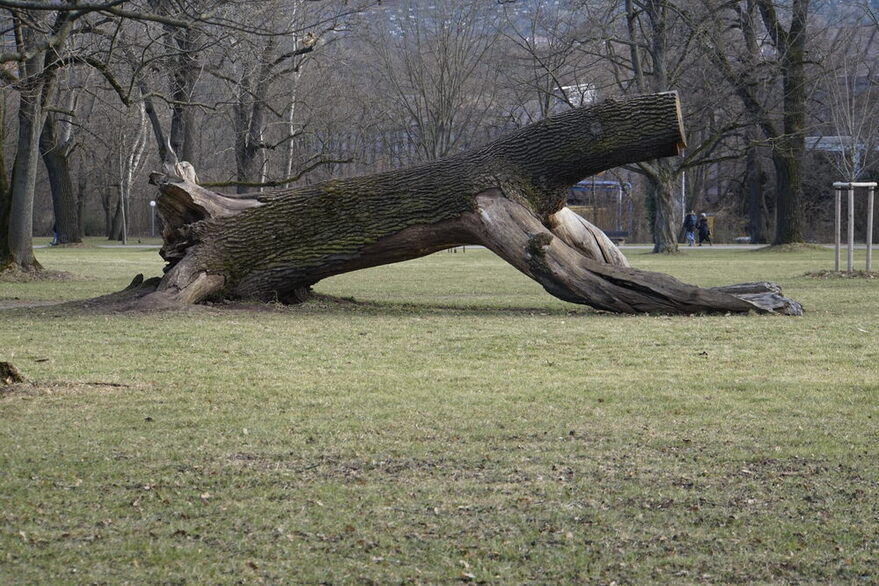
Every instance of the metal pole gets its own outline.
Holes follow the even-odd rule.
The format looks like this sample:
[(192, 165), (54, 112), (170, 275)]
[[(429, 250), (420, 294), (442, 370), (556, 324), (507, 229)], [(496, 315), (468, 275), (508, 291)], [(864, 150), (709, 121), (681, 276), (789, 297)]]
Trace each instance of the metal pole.
[(127, 245), (128, 236), (127, 231), (127, 223), (126, 202), (125, 191), (124, 187), (120, 186), (121, 209), (122, 231), (122, 244)]
[(850, 184), (848, 192), (848, 242), (847, 265), (847, 269), (848, 273), (852, 273), (854, 268), (853, 256), (854, 250), (854, 186)]
[(622, 187), (621, 183), (618, 183), (618, 198), (617, 215), (616, 230), (621, 231), (623, 230), (622, 223)]
[(687, 211), (686, 208), (686, 172), (682, 170), (681, 177), (681, 222), (685, 219)]
[(835, 190), (835, 264), (835, 272), (840, 272), (840, 261), (841, 221), (841, 188), (837, 187)]
[(595, 177), (593, 174), (592, 181), (592, 199), (593, 215), (593, 219), (592, 223), (596, 226), (598, 225), (597, 213), (597, 197), (595, 189)]
[(867, 216), (866, 251), (866, 270), (868, 273), (872, 271), (872, 255), (873, 233), (874, 201), (874, 186), (869, 186), (868, 191)]

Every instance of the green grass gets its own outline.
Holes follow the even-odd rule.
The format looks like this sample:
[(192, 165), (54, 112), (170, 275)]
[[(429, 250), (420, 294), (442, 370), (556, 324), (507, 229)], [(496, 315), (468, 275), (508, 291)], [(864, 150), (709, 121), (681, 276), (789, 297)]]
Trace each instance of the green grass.
[[(632, 264), (706, 286), (753, 280), (776, 280), (807, 309), (806, 316), (616, 316), (561, 302), (484, 250), (466, 250), (332, 278), (316, 286), (324, 296), (297, 307), (243, 306), (141, 314), (82, 314), (45, 305), (0, 311), (0, 360), (12, 361), (30, 383), (0, 389), (0, 583), (455, 583), (461, 581), (500, 583), (874, 583), (879, 577), (879, 285), (870, 279), (813, 279), (804, 274), (832, 267), (832, 251), (769, 252), (698, 250), (671, 257), (627, 250)], [(137, 272), (160, 274), (157, 251), (86, 248), (37, 250), (44, 267), (76, 275), (62, 281), (0, 282), (0, 306), (88, 297), (120, 289)]]

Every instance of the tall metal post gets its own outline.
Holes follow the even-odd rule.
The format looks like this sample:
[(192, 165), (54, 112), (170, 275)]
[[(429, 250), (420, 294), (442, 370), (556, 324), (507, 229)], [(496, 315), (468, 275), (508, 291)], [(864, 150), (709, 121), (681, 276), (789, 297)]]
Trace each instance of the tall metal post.
[(835, 253), (835, 272), (840, 272), (840, 261), (841, 219), (841, 187), (835, 186)]
[(848, 221), (847, 232), (848, 240), (847, 263), (847, 272), (852, 273), (854, 269), (853, 255), (854, 251), (854, 185), (850, 183), (848, 193)]
[(685, 218), (687, 213), (686, 204), (686, 171), (682, 171), (681, 174), (681, 221), (683, 222)]
[(872, 271), (872, 255), (873, 233), (874, 203), (874, 193), (875, 187), (871, 185), (868, 189), (867, 218), (867, 225), (866, 242), (867, 246), (866, 251), (866, 270), (868, 273)]
[(874, 212), (874, 194), (877, 182), (835, 182), (833, 186), (835, 190), (835, 270), (839, 273), (840, 267), (841, 206), (841, 193), (843, 189), (848, 189), (848, 227), (847, 231), (848, 249), (848, 272), (852, 273), (854, 269), (854, 192), (856, 188), (868, 188), (866, 239), (866, 271), (872, 271), (873, 216)]

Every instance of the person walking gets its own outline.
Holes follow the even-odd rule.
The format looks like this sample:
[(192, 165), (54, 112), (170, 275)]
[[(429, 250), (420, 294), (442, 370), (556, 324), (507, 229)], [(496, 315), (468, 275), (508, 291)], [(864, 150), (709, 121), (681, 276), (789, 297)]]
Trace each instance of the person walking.
[(697, 217), (694, 211), (692, 209), (685, 217), (683, 226), (685, 233), (685, 235), (688, 246), (694, 246), (695, 242), (695, 232), (697, 228)]
[(710, 232), (707, 215), (705, 213), (701, 213), (697, 223), (698, 241), (698, 245), (702, 246), (703, 242), (707, 242), (710, 246), (712, 244), (710, 237)]

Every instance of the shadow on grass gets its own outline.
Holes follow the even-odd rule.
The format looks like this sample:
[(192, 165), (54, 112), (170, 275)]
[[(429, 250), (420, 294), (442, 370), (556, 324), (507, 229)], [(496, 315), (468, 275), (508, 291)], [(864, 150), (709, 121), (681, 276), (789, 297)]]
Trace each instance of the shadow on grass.
[(815, 244), (805, 243), (791, 243), (793, 244), (768, 245), (755, 249), (751, 252), (758, 253), (793, 253), (804, 252), (825, 251), (828, 249), (823, 246)]
[(0, 385), (0, 399), (29, 398), (58, 395), (89, 393), (106, 393), (119, 392), (131, 388), (131, 385), (108, 382), (44, 382), (27, 380), (22, 382), (6, 385)]
[(104, 304), (104, 297), (60, 302), (17, 300), (0, 300), (0, 313), (8, 315), (24, 314), (31, 317), (54, 318), (65, 316), (113, 315), (160, 313), (206, 314), (229, 312), (284, 314), (350, 313), (383, 316), (440, 315), (452, 315), (468, 317), (512, 315), (526, 317), (535, 316), (616, 315), (595, 310), (586, 306), (558, 307), (480, 305), (462, 305), (426, 302), (384, 301), (361, 300), (324, 294), (314, 294), (311, 298), (301, 304), (289, 304), (242, 300), (233, 300), (192, 305), (182, 304), (167, 307), (129, 308), (122, 309), (110, 299)]
[(468, 316), (515, 315), (526, 317), (533, 316), (613, 315), (584, 306), (564, 307), (548, 307), (473, 305), (462, 305), (426, 302), (422, 303), (399, 301), (379, 301), (367, 300), (323, 294), (313, 294), (310, 299), (301, 304), (295, 305), (239, 301), (208, 304), (207, 307), (243, 311), (291, 313), (301, 312), (316, 313), (329, 311), (388, 316), (399, 316), (416, 314), (425, 315), (438, 314)]

